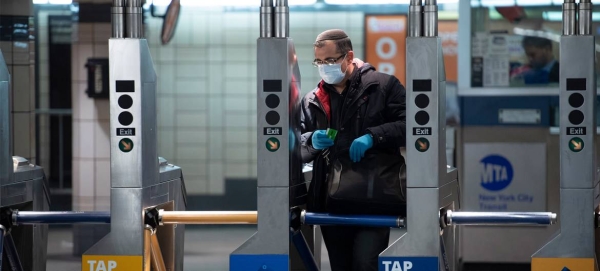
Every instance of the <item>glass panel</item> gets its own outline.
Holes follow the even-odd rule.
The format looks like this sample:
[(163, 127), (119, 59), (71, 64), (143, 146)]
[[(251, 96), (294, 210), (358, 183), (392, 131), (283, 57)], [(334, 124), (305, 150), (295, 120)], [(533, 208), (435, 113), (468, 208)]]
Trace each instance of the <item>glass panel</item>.
[[(519, 87), (558, 87), (559, 47), (560, 37), (562, 33), (562, 5), (540, 0), (517, 0), (524, 5), (518, 6), (505, 4), (511, 1), (502, 0), (503, 4), (497, 4), (494, 0), (478, 1), (471, 1), (472, 9), (472, 77), (471, 86), (475, 88), (480, 87), (506, 88)], [(593, 31), (594, 35), (600, 35), (600, 10), (594, 13)], [(594, 10), (598, 10), (600, 6), (596, 6)]]

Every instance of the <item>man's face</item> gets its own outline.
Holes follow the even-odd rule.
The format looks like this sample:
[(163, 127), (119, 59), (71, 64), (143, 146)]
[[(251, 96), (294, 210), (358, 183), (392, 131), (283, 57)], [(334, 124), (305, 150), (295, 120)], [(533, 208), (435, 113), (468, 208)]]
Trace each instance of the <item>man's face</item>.
[(341, 68), (342, 72), (347, 72), (348, 65), (352, 64), (353, 56), (352, 50), (345, 55), (337, 51), (337, 47), (333, 41), (326, 41), (324, 46), (320, 48), (315, 47), (315, 60), (325, 62), (333, 62), (336, 64), (341, 64)]
[(532, 46), (527, 46), (524, 48), (526, 54), (528, 58), (529, 63), (533, 69), (540, 69), (547, 65), (551, 60), (552, 58), (552, 51), (548, 48), (544, 48)]

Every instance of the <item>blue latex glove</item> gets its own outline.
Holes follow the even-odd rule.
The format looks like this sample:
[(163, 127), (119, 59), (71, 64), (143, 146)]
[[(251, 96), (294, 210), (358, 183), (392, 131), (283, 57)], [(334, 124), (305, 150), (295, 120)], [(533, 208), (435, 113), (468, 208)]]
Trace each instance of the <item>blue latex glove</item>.
[(366, 134), (354, 140), (352, 144), (351, 143), (350, 152), (349, 150), (350, 157), (353, 162), (359, 162), (364, 156), (365, 152), (373, 146), (373, 141), (372, 137), (368, 134)]
[(312, 146), (316, 149), (324, 149), (330, 147), (334, 145), (334, 141), (329, 138), (326, 134), (326, 130), (318, 130), (314, 132), (313, 131), (312, 140)]

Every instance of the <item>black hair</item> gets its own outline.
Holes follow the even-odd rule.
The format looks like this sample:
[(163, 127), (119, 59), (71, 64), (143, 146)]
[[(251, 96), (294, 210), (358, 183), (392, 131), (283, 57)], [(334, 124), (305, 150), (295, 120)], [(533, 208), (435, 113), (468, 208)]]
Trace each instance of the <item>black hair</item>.
[(539, 48), (543, 48), (552, 49), (552, 41), (548, 39), (539, 37), (531, 36), (525, 36), (522, 41), (522, 46), (524, 47), (531, 46)]
[(336, 46), (338, 52), (344, 54), (348, 53), (348, 52), (353, 50), (352, 43), (350, 39), (344, 31), (339, 29), (330, 29), (332, 30), (327, 30), (319, 34), (314, 44), (315, 47), (320, 48), (325, 46), (325, 41), (333, 41)]

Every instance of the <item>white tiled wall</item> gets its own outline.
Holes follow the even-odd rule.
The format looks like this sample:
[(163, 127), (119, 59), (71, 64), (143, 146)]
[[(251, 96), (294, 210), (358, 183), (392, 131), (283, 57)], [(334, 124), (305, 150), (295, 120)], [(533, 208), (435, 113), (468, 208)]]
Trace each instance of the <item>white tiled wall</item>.
[(72, 52), (72, 94), (73, 118), (73, 209), (82, 211), (93, 210), (110, 210), (110, 179), (109, 110), (109, 99), (90, 99), (85, 92), (87, 87), (87, 76), (85, 65), (88, 58), (101, 58), (108, 57), (108, 40), (111, 34), (110, 23), (78, 23), (74, 29)]
[[(259, 12), (225, 12), (186, 7), (181, 13), (175, 35), (170, 44), (162, 46), (159, 39), (162, 21), (148, 16), (148, 29), (147, 34), (159, 80), (158, 100), (159, 140), (159, 154), (171, 162), (183, 167), (188, 194), (224, 194), (224, 179), (231, 178), (256, 179), (256, 40), (259, 36)], [(314, 57), (312, 44), (319, 33), (330, 28), (339, 28), (345, 30), (353, 41), (355, 56), (363, 58), (363, 14), (359, 12), (354, 13), (338, 12), (291, 12), (290, 17), (290, 36), (295, 42), (302, 78), (302, 95), (314, 88), (320, 79), (316, 70), (311, 64)]]

